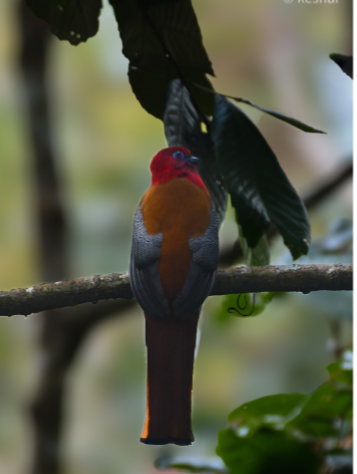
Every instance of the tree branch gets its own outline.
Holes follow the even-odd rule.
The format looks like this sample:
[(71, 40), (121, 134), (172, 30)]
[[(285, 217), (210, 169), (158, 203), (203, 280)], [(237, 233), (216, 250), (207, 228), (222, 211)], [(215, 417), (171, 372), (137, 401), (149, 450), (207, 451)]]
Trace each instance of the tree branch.
[[(294, 264), (285, 266), (248, 267), (242, 266), (227, 270), (218, 270), (216, 280), (211, 295), (220, 295), (251, 292), (275, 291), (308, 293), (313, 291), (326, 290), (333, 291), (352, 290), (352, 265), (333, 264), (309, 265), (300, 265)], [(9, 316), (17, 314), (22, 314), (26, 315), (46, 310), (78, 305), (84, 303), (96, 303), (100, 300), (115, 299), (132, 299), (133, 297), (128, 273), (118, 274), (114, 273), (107, 275), (95, 275), (90, 277), (52, 283), (48, 283), (33, 287), (0, 292), (0, 316)]]

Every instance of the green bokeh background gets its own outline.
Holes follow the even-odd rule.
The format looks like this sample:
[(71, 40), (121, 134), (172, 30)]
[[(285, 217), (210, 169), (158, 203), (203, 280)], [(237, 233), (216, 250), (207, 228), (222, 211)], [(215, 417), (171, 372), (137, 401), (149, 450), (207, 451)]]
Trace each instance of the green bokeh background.
[[(145, 446), (139, 442), (145, 411), (145, 361), (144, 322), (140, 309), (136, 307), (122, 317), (102, 323), (87, 337), (69, 373), (63, 448), (67, 474), (156, 473), (151, 462), (160, 455), (213, 456), (219, 430), (225, 426), (228, 413), (244, 402), (269, 394), (312, 390), (327, 379), (326, 367), (332, 360), (329, 321), (339, 316), (334, 309), (312, 303), (304, 295), (289, 295), (271, 303), (263, 314), (254, 318), (222, 317), (222, 298), (212, 297), (206, 302), (200, 326), (201, 338), (195, 366), (193, 401), (193, 420), (196, 443), (188, 448)], [(260, 105), (294, 117), (325, 131), (327, 135), (306, 134), (246, 106), (241, 106), (257, 124), (277, 155), (282, 166), (302, 196), (350, 158), (352, 146), (352, 83), (327, 56), (332, 52), (349, 53), (351, 37), (349, 2), (345, 0), (335, 4), (287, 4), (282, 0), (194, 0), (193, 4), (201, 27), (204, 43), (216, 73), (213, 83), (217, 91), (246, 98)], [(77, 48), (53, 38), (48, 75), (55, 147), (70, 224), (70, 277), (126, 271), (128, 266), (133, 213), (140, 198), (150, 184), (149, 163), (154, 154), (165, 145), (162, 123), (145, 112), (135, 98), (127, 81), (127, 62), (121, 53), (121, 44), (111, 8), (106, 4), (101, 15), (99, 34)], [(40, 283), (34, 207), (34, 183), (24, 110), (25, 104), (18, 64), (18, 27), (14, 0), (0, 0), (0, 290)], [(35, 389), (40, 365), (45, 363), (38, 349), (40, 318), (33, 315), (0, 319), (0, 472), (8, 474), (26, 473), (32, 457), (32, 430), (27, 408)], [(324, 235), (333, 219), (351, 217), (351, 185), (348, 181), (311, 213), (313, 240)], [(232, 244), (238, 236), (233, 213), (230, 209), (221, 232), (221, 246)], [(348, 346), (351, 341), (350, 299), (342, 300), (342, 343)], [(274, 258), (280, 258), (286, 251), (278, 238), (273, 249)]]

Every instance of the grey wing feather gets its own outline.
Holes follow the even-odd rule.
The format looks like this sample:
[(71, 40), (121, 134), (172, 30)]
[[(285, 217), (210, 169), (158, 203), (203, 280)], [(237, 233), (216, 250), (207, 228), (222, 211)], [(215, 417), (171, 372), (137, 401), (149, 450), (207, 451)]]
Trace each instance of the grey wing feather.
[(213, 285), (216, 273), (218, 258), (218, 242), (219, 220), (215, 209), (212, 205), (210, 223), (208, 228), (204, 235), (198, 238), (194, 238), (190, 239), (189, 244), (192, 254), (192, 258), (189, 272), (184, 287), (175, 301), (173, 307), (176, 316), (182, 318), (190, 317), (199, 308), (210, 293)]
[(154, 235), (148, 234), (144, 224), (141, 209), (141, 201), (134, 215), (132, 247), (130, 265), (130, 279), (132, 288), (134, 295), (146, 314), (150, 317), (156, 319), (164, 317), (169, 314), (169, 304), (164, 294), (158, 268), (158, 263), (161, 252), (161, 247), (163, 239), (162, 233)]

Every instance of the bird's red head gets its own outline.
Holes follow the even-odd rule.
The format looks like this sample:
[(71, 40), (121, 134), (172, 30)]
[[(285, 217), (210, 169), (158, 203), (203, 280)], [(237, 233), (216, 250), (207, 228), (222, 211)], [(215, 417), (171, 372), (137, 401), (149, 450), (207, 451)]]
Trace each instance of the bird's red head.
[(172, 146), (164, 149), (157, 153), (151, 162), (150, 169), (152, 173), (152, 185), (158, 185), (177, 178), (185, 178), (193, 182), (202, 188), (206, 190), (206, 188), (197, 170), (198, 158), (192, 156), (189, 150), (181, 146)]

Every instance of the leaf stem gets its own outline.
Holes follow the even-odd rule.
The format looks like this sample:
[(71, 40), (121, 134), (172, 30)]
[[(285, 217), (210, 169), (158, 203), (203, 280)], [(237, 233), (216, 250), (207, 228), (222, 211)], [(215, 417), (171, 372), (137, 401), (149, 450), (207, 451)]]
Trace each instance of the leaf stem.
[(268, 109), (259, 106), (246, 99), (225, 94), (217, 92), (201, 85), (190, 81), (191, 85), (204, 91), (212, 94), (219, 95), (226, 98), (231, 99), (237, 102), (246, 104), (257, 109), (291, 125), (299, 129), (308, 133), (326, 134), (326, 132), (316, 129), (298, 120), (284, 115), (278, 112)]

